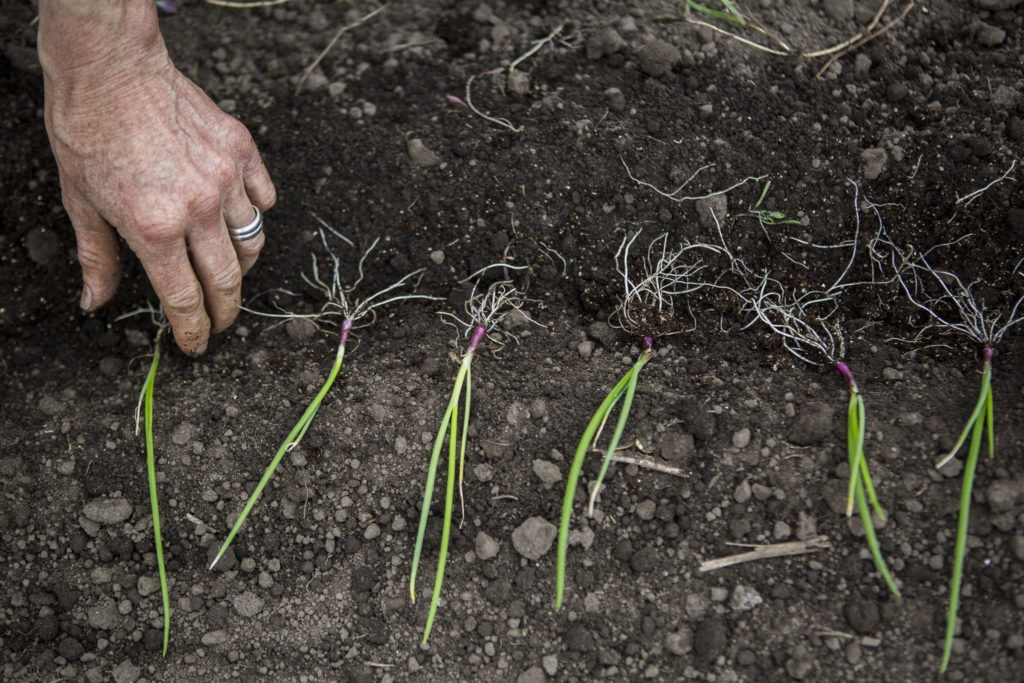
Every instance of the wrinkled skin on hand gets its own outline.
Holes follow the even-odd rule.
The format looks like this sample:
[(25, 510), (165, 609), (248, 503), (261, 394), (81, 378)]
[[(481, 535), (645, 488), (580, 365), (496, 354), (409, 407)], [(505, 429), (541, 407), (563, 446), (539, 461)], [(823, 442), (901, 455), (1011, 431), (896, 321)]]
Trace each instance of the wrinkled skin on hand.
[(88, 311), (101, 306), (113, 296), (121, 274), (118, 233), (138, 256), (160, 300), (181, 350), (194, 354), (205, 352), (210, 332), (226, 329), (237, 317), (243, 275), (253, 266), (265, 241), (263, 234), (246, 242), (232, 242), (226, 228), (244, 226), (254, 218), (253, 204), (265, 211), (275, 203), (276, 192), (246, 126), (223, 112), (172, 64), (157, 32), (134, 45), (130, 39), (111, 48), (94, 45), (89, 58), (68, 68), (52, 47), (47, 55), (40, 26), (40, 53), (46, 76), (46, 126), (59, 170), (63, 201), (76, 233), (84, 283), (81, 304)]

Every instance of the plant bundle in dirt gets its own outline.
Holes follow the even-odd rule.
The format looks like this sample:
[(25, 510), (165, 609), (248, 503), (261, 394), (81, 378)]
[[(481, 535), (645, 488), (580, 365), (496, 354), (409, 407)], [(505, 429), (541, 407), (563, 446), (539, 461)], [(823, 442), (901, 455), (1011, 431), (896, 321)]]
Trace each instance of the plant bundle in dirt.
[[(491, 284), (485, 291), (477, 292), (478, 284), (474, 285), (471, 295), (464, 306), (468, 320), (447, 312), (441, 314), (446, 323), (455, 326), (469, 341), (461, 359), (449, 401), (433, 444), (425, 485), (409, 581), (411, 602), (415, 603), (417, 571), (421, 556), (440, 455), (446, 439), (448, 443), (448, 466), (445, 487), (445, 501), (441, 540), (431, 600), (423, 633), (423, 643), (427, 642), (439, 603), (445, 568), (452, 521), (455, 485), (457, 479), (463, 522), (465, 518), (463, 482), (467, 435), (471, 403), (471, 366), (477, 348), (485, 338), (490, 338), (503, 346), (507, 340), (515, 341), (515, 337), (506, 330), (500, 330), (496, 327), (512, 312), (525, 316), (522, 308), (527, 301), (510, 281), (502, 280)], [(460, 398), (463, 403), (461, 433), (458, 419)], [(497, 264), (484, 270), (505, 265)]]
[(334, 362), (326, 380), (278, 449), (210, 565), (211, 570), (222, 557), (241, 528), (285, 454), (297, 447), (311, 424), (340, 371), (345, 354), (346, 343), (352, 330), (368, 326), (375, 322), (378, 309), (396, 302), (412, 300), (435, 300), (439, 298), (414, 292), (424, 269), (412, 271), (385, 287), (365, 297), (357, 297), (354, 292), (364, 279), (364, 264), (381, 239), (375, 239), (360, 257), (357, 267), (357, 277), (351, 285), (342, 285), (340, 260), (328, 246), (325, 233), (321, 228), (320, 237), (332, 263), (327, 278), (322, 278), (316, 255), (312, 259), (311, 275), (302, 274), (303, 280), (323, 296), (324, 302), (318, 312), (310, 314), (250, 312), (282, 320), (307, 319), (315, 325), (338, 326), (339, 332)]
[(141, 421), (144, 427), (148, 487), (153, 524), (154, 542), (160, 585), (163, 613), (163, 636), (162, 655), (166, 657), (169, 641), (170, 617), (169, 595), (162, 544), (155, 461), (155, 452), (153, 430), (153, 397), (156, 374), (160, 359), (162, 337), (169, 324), (162, 310), (149, 306), (118, 317), (119, 320), (139, 314), (149, 314), (156, 329), (153, 344), (152, 359), (137, 403), (135, 415), (135, 434), (138, 435)]
[(1016, 286), (993, 297), (1000, 301), (992, 308), (977, 292), (995, 281), (996, 273), (966, 282), (952, 269), (936, 265), (941, 258), (951, 259), (952, 248), (971, 239), (972, 235), (968, 234), (953, 242), (941, 244), (921, 252), (912, 245), (898, 246), (885, 235), (878, 240), (877, 253), (885, 257), (904, 295), (916, 310), (924, 313), (928, 320), (918, 337), (929, 331), (965, 337), (980, 348), (982, 364), (981, 389), (974, 407), (953, 447), (935, 466), (941, 468), (953, 459), (970, 438), (964, 466), (946, 626), (940, 671), (945, 673), (951, 657), (966, 553), (972, 492), (983, 436), (987, 436), (989, 457), (995, 459), (994, 403), (992, 387), (992, 362), (996, 347), (1008, 331), (1024, 320), (1024, 294), (1018, 294), (1024, 286), (1023, 260), (1015, 265), (1008, 284)]
[[(854, 184), (854, 227), (852, 238), (837, 244), (821, 245), (793, 237), (788, 239), (825, 255), (849, 250), (850, 256), (839, 263), (840, 272), (828, 287), (816, 288), (796, 285), (767, 268), (755, 269), (729, 249), (720, 225), (718, 229), (722, 252), (728, 262), (728, 276), (716, 283), (725, 287), (741, 301), (741, 313), (747, 320), (744, 329), (760, 323), (781, 340), (785, 349), (796, 358), (812, 365), (820, 365), (823, 361), (835, 368), (845, 381), (848, 389), (847, 425), (847, 447), (849, 474), (846, 514), (851, 517), (856, 506), (874, 564), (891, 592), (898, 597), (900, 593), (883, 557), (872, 518), (872, 509), (881, 520), (886, 520), (886, 514), (878, 499), (864, 452), (866, 425), (864, 401), (851, 369), (845, 361), (846, 340), (843, 296), (853, 288), (873, 285), (875, 280), (850, 281), (858, 255), (858, 243), (861, 237), (859, 188)], [(828, 281), (825, 269), (836, 266), (827, 258), (818, 259), (812, 264), (787, 256), (790, 261), (801, 266), (807, 275), (805, 282)]]
[(586, 452), (597, 449), (597, 442), (609, 418), (621, 399), (622, 405), (589, 499), (587, 514), (592, 515), (599, 490), (627, 423), (640, 373), (652, 355), (654, 340), (684, 331), (686, 327), (680, 313), (684, 309), (693, 317), (683, 299), (709, 285), (700, 281), (700, 274), (706, 266), (704, 261), (705, 253), (718, 254), (718, 246), (685, 242), (671, 248), (667, 232), (654, 238), (643, 255), (638, 258), (631, 257), (631, 250), (642, 232), (624, 238), (616, 254), (616, 269), (622, 279), (623, 289), (611, 323), (631, 334), (642, 337), (644, 348), (633, 365), (603, 400), (589, 422), (577, 447), (569, 473), (563, 498), (557, 548), (556, 609), (560, 609), (564, 594), (568, 542), (573, 503)]

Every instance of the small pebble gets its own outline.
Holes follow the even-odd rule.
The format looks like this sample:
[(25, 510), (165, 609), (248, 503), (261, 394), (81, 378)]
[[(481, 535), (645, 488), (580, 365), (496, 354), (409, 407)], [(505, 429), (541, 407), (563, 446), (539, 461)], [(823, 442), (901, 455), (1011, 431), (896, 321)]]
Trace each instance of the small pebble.
[(549, 551), (554, 540), (557, 535), (557, 528), (552, 524), (543, 518), (535, 516), (527, 519), (518, 527), (514, 531), (512, 535), (513, 548), (522, 555), (528, 559), (536, 561)]
[(148, 596), (160, 590), (160, 582), (158, 577), (144, 575), (139, 577), (137, 584), (137, 589), (140, 595), (144, 597)]
[(241, 616), (247, 618), (252, 618), (259, 614), (262, 609), (264, 604), (263, 600), (254, 593), (247, 591), (233, 599), (232, 604), (236, 612)]
[(421, 139), (417, 138), (410, 138), (407, 143), (407, 152), (411, 161), (414, 166), (425, 168), (439, 165), (442, 159), (434, 152), (429, 149)]
[(84, 517), (94, 522), (106, 525), (119, 524), (128, 520), (132, 515), (133, 507), (127, 500), (120, 498), (108, 498), (104, 497), (94, 499), (87, 503), (83, 510)]
[(202, 644), (209, 647), (220, 645), (228, 641), (228, 637), (227, 632), (223, 630), (215, 630), (202, 635), (201, 640)]
[(748, 428), (743, 428), (733, 433), (732, 440), (733, 446), (739, 449), (747, 448), (751, 440), (751, 430)]
[(135, 683), (139, 678), (142, 672), (140, 667), (137, 666), (129, 660), (125, 660), (114, 669), (111, 673), (113, 679), (115, 683)]
[(736, 488), (734, 492), (734, 499), (738, 504), (743, 504), (749, 501), (752, 494), (752, 490), (748, 480), (744, 479)]
[(501, 545), (494, 538), (482, 531), (478, 531), (475, 540), (474, 547), (476, 556), (481, 560), (488, 560), (494, 557), (498, 554)]
[(637, 504), (636, 513), (639, 518), (646, 521), (652, 520), (656, 512), (656, 502), (650, 499), (646, 499)]
[(533, 460), (533, 472), (546, 488), (550, 488), (562, 479), (562, 475), (558, 466), (550, 461), (539, 459)]
[(730, 606), (734, 612), (747, 612), (753, 610), (764, 602), (763, 597), (753, 588), (739, 583), (734, 589), (730, 601)]

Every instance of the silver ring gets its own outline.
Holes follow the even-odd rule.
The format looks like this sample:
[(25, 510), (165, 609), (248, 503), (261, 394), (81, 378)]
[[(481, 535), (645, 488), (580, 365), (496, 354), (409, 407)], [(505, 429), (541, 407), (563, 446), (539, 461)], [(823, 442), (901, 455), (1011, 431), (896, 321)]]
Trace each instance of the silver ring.
[(257, 207), (253, 206), (255, 213), (255, 218), (249, 223), (241, 227), (233, 228), (229, 227), (228, 231), (232, 240), (242, 242), (253, 239), (259, 235), (263, 229), (263, 214)]

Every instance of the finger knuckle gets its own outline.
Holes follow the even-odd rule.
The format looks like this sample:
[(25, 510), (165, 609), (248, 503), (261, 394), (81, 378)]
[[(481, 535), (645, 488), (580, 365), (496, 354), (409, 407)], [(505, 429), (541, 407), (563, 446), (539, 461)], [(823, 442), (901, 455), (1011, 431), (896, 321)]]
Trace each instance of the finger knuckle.
[(214, 273), (210, 280), (210, 287), (215, 290), (221, 292), (235, 292), (241, 288), (242, 275), (240, 266), (237, 261), (221, 269)]
[(211, 190), (198, 193), (189, 203), (192, 214), (198, 216), (207, 216), (218, 215), (220, 212), (222, 201), (220, 192)]
[(237, 182), (239, 174), (237, 166), (233, 160), (223, 156), (214, 163), (214, 172), (218, 183), (220, 187), (227, 187)]
[(191, 319), (202, 313), (204, 304), (201, 288), (197, 282), (191, 282), (173, 289), (165, 294), (162, 298), (162, 302), (166, 310), (178, 316)]
[(225, 139), (232, 149), (238, 151), (247, 150), (254, 145), (251, 135), (245, 125), (236, 120), (232, 119), (225, 131)]
[(79, 244), (77, 251), (78, 261), (84, 272), (92, 272), (109, 270), (113, 270), (119, 267), (117, 262), (112, 263), (106, 254), (91, 246), (84, 244)]

